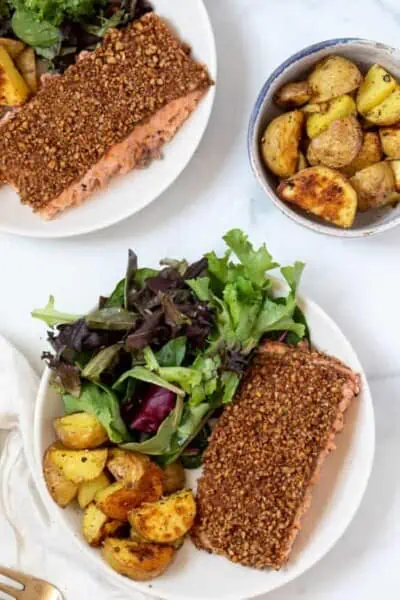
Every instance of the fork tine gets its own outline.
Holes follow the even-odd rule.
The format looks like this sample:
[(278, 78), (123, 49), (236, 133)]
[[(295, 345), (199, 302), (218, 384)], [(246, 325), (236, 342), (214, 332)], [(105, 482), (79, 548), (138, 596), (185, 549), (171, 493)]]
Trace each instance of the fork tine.
[(20, 584), (25, 586), (27, 583), (31, 578), (18, 571), (5, 567), (1, 566), (0, 569), (0, 575), (2, 575), (10, 579), (15, 581)]
[(4, 592), (12, 597), (17, 599), (18, 600), (21, 596), (22, 590), (18, 590), (17, 588), (10, 586), (7, 585), (0, 582), (0, 591)]

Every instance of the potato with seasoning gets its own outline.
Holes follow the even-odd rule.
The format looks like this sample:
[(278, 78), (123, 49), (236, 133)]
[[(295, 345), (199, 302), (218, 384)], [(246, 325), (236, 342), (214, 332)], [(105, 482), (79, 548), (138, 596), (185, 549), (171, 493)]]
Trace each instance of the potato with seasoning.
[(45, 483), (50, 494), (57, 505), (63, 508), (72, 502), (78, 493), (78, 486), (66, 478), (60, 468), (55, 465), (50, 456), (53, 449), (59, 445), (55, 444), (48, 448), (44, 456), (43, 463), (43, 472)]
[(36, 93), (37, 89), (37, 76), (35, 54), (33, 48), (27, 48), (19, 54), (15, 60), (18, 69), (22, 75), (25, 81), (33, 93)]
[(104, 540), (102, 553), (105, 560), (115, 571), (136, 581), (148, 581), (162, 574), (171, 563), (174, 557), (176, 551), (172, 546), (151, 544), (143, 544), (130, 540), (123, 540), (109, 537)]
[(306, 124), (307, 135), (312, 139), (326, 130), (333, 121), (352, 115), (356, 115), (356, 106), (352, 97), (348, 95), (343, 95), (331, 101), (327, 111), (323, 113), (316, 113), (308, 116)]
[(374, 108), (365, 114), (366, 118), (371, 122), (377, 125), (386, 126), (394, 125), (400, 121), (400, 88), (398, 88), (393, 92), (382, 102)]
[(103, 471), (97, 478), (92, 480), (83, 482), (79, 485), (77, 499), (79, 506), (83, 509), (87, 506), (94, 500), (97, 493), (102, 490), (111, 485), (111, 481)]
[(279, 185), (277, 191), (280, 198), (332, 223), (344, 228), (351, 227), (355, 218), (357, 207), (357, 194), (346, 178), (337, 171), (323, 166), (315, 166), (301, 171)]
[(96, 448), (109, 440), (105, 429), (98, 419), (94, 415), (84, 412), (64, 416), (59, 418), (54, 419), (53, 425), (57, 436), (66, 448), (79, 450)]
[(352, 185), (356, 191), (358, 196), (358, 209), (361, 211), (384, 206), (388, 204), (392, 204), (400, 198), (400, 194), (396, 190), (395, 177), (389, 161), (383, 161), (357, 172), (350, 180)]
[(28, 98), (30, 94), (30, 91), (22, 76), (16, 68), (10, 56), (5, 48), (0, 45), (0, 71), (1, 75), (0, 82), (0, 105), (15, 106), (23, 104)]
[(347, 176), (352, 176), (357, 172), (382, 160), (382, 148), (378, 132), (367, 132), (369, 131), (363, 133), (363, 142), (360, 151), (354, 160), (349, 164), (341, 169), (341, 172)]
[(388, 161), (391, 168), (394, 176), (395, 182), (396, 191), (400, 192), (400, 160), (390, 160), (392, 161)]
[(19, 40), (12, 39), (6, 38), (0, 38), (0, 46), (4, 48), (12, 59), (14, 60), (21, 54), (25, 47), (25, 44)]
[(345, 57), (334, 55), (326, 58), (316, 65), (308, 79), (308, 83), (311, 89), (312, 96), (311, 101), (314, 103), (325, 102), (352, 92), (358, 88), (361, 84), (363, 79), (360, 71), (354, 63)]
[(384, 68), (379, 65), (375, 64), (369, 70), (362, 84), (359, 89), (357, 96), (357, 108), (360, 113), (364, 115), (383, 102), (396, 88), (396, 81)]
[(60, 444), (55, 444), (49, 450), (49, 458), (53, 463), (63, 474), (65, 478), (74, 483), (79, 484), (85, 481), (96, 479), (104, 470), (107, 458), (107, 449), (93, 450), (71, 450), (64, 447)]
[(82, 533), (84, 538), (90, 546), (96, 547), (101, 545), (101, 543), (104, 538), (104, 526), (110, 519), (98, 509), (95, 503), (90, 503), (86, 508), (83, 515), (82, 526)]
[(161, 496), (163, 487), (157, 488), (141, 484), (131, 487), (125, 486), (120, 482), (116, 482), (105, 488), (99, 491), (95, 497), (95, 501), (99, 509), (105, 514), (111, 518), (121, 521), (127, 521), (129, 512), (140, 505), (144, 502), (150, 502), (157, 501)]
[(309, 166), (307, 162), (307, 160), (303, 152), (300, 151), (299, 154), (297, 169), (297, 172), (302, 170), (308, 167)]
[(379, 133), (380, 139), (382, 146), (383, 152), (390, 158), (396, 159), (400, 159), (400, 127), (386, 127), (380, 129)]
[(128, 518), (132, 529), (149, 542), (160, 543), (171, 543), (182, 537), (190, 530), (193, 525), (196, 513), (196, 505), (193, 494), (190, 490), (182, 490), (156, 502), (144, 504), (137, 509), (130, 511)]
[(261, 141), (261, 150), (264, 161), (267, 167), (276, 175), (280, 177), (287, 177), (295, 173), (297, 167), (299, 148), (299, 143), (301, 136), (304, 119), (304, 115), (301, 111), (297, 110), (281, 115), (272, 120), (267, 127)]
[(361, 128), (356, 117), (352, 115), (342, 119), (338, 119), (332, 122), (327, 129), (312, 139), (307, 152), (307, 159), (310, 165), (321, 164), (333, 168), (340, 168), (352, 162), (356, 157), (361, 149), (363, 137)]
[(311, 99), (311, 91), (307, 81), (301, 81), (299, 82), (294, 82), (285, 84), (279, 89), (274, 98), (276, 104), (285, 108), (296, 108), (304, 105)]
[(185, 471), (182, 465), (179, 461), (176, 461), (163, 468), (163, 489), (165, 494), (170, 494), (182, 489), (185, 485)]

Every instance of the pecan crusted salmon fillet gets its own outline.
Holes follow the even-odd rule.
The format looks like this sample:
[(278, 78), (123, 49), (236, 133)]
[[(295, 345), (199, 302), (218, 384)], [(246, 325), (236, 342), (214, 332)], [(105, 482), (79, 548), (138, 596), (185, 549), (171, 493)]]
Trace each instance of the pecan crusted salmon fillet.
[(187, 46), (174, 36), (162, 19), (154, 13), (150, 13), (122, 30), (110, 30), (101, 46), (91, 53), (86, 54), (62, 75), (49, 79), (32, 101), (22, 108), (14, 118), (2, 126), (0, 141), (0, 179), (15, 187), (22, 201), (45, 218), (51, 218), (67, 207), (80, 204), (97, 189), (105, 186), (114, 175), (145, 165), (160, 154), (163, 145), (170, 140), (193, 111), (212, 83), (205, 67), (193, 60)]
[(276, 342), (269, 342), (261, 346), (243, 381), (233, 404), (227, 407), (216, 425), (204, 457), (204, 467), (197, 494), (198, 514), (192, 537), (197, 547), (224, 556), (234, 562), (257, 568), (272, 567), (279, 570), (287, 561), (301, 524), (301, 520), (310, 505), (312, 488), (327, 455), (333, 449), (335, 436), (343, 428), (344, 414), (354, 396), (358, 394), (360, 385), (359, 377), (339, 361), (324, 354), (295, 348)]

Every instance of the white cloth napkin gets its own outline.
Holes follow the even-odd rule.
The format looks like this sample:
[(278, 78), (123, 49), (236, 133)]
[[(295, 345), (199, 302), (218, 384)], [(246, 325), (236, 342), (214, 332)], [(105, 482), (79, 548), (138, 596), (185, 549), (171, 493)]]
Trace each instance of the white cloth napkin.
[(126, 600), (128, 596), (130, 600), (150, 600), (149, 597), (133, 590), (128, 594), (122, 589), (110, 585), (103, 576), (99, 575), (81, 554), (78, 548), (56, 524), (52, 523), (36, 490), (31, 474), (33, 470), (33, 419), (34, 405), (39, 379), (22, 355), (0, 336), (0, 565), (12, 567), (44, 579), (56, 585), (64, 595), (65, 600), (87, 600), (88, 592), (97, 600)]

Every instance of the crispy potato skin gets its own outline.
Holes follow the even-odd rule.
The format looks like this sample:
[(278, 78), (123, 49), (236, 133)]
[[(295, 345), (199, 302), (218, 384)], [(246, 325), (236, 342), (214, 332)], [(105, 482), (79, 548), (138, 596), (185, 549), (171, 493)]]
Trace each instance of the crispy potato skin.
[(193, 525), (196, 513), (196, 504), (191, 490), (182, 490), (165, 498), (157, 502), (145, 504), (130, 513), (128, 517), (133, 530), (150, 542), (165, 544), (171, 543), (184, 536), (190, 529)]
[(96, 448), (108, 441), (108, 437), (105, 429), (96, 417), (88, 413), (83, 412), (64, 416), (54, 420), (53, 424), (57, 436), (66, 448), (79, 450), (84, 449), (91, 449)]
[(89, 545), (95, 547), (100, 546), (102, 541), (105, 536), (105, 532), (104, 527), (109, 520), (107, 516), (103, 514), (101, 510), (97, 507), (95, 503), (90, 503), (85, 509), (82, 522), (82, 532), (83, 536)]
[(49, 452), (49, 458), (61, 471), (65, 478), (77, 484), (95, 479), (101, 474), (105, 466), (107, 458), (107, 449), (89, 450), (70, 450), (58, 444), (56, 447), (52, 447)]
[[(116, 448), (112, 448), (109, 453), (109, 459), (107, 463), (107, 467), (116, 480), (124, 483), (125, 484), (137, 483), (146, 475), (146, 471), (153, 465), (156, 467), (149, 457), (132, 451), (127, 451)], [(162, 477), (162, 472), (160, 468), (160, 477)]]
[(352, 115), (342, 119), (338, 119), (332, 122), (327, 129), (317, 136), (312, 139), (307, 152), (307, 160), (312, 165), (321, 164), (333, 168), (341, 168), (352, 162), (356, 157), (361, 149), (363, 138), (362, 130), (356, 117)]
[(106, 561), (115, 571), (132, 579), (138, 581), (148, 581), (162, 574), (173, 560), (176, 551), (170, 546), (163, 546), (152, 544), (141, 544), (131, 540), (122, 540), (109, 537), (104, 541), (103, 548), (103, 556)]
[(162, 483), (158, 484), (158, 480), (154, 485), (151, 476), (138, 484), (132, 484), (130, 488), (120, 482), (116, 482), (110, 486), (97, 493), (95, 498), (97, 506), (109, 517), (120, 521), (124, 521), (128, 520), (128, 515), (130, 511), (145, 502), (153, 502), (158, 500), (162, 494)]
[(357, 208), (357, 194), (346, 178), (337, 171), (321, 166), (316, 166), (303, 170), (278, 186), (278, 194), (281, 199), (296, 205), (313, 214), (344, 228), (349, 228), (353, 224)]
[(21, 105), (26, 101), (30, 94), (30, 90), (22, 76), (16, 68), (11, 57), (10, 56), (4, 46), (0, 45), (0, 71), (1, 75), (0, 84), (0, 105), (13, 106)]
[(287, 177), (295, 173), (297, 168), (299, 145), (304, 119), (304, 115), (301, 111), (297, 110), (281, 115), (272, 120), (266, 129), (263, 137), (261, 141), (261, 151), (263, 159), (267, 167), (276, 175), (280, 177)]
[(381, 128), (379, 132), (380, 139), (382, 146), (383, 152), (390, 158), (396, 159), (400, 159), (400, 129), (397, 127), (387, 127), (385, 128)]
[(352, 115), (356, 114), (356, 106), (352, 97), (348, 95), (344, 95), (334, 99), (329, 103), (329, 107), (327, 111), (323, 113), (316, 113), (308, 116), (306, 126), (307, 134), (311, 139), (319, 135), (328, 128), (333, 121)]
[(110, 480), (104, 472), (95, 479), (81, 483), (79, 486), (77, 498), (79, 506), (83, 509), (90, 504), (94, 500), (97, 493), (111, 484)]
[(382, 155), (382, 148), (378, 132), (365, 132), (363, 136), (363, 142), (360, 151), (354, 160), (348, 165), (341, 169), (342, 173), (349, 177), (353, 176), (356, 172), (381, 161)]
[(177, 461), (166, 466), (163, 470), (163, 488), (164, 494), (171, 494), (185, 487), (185, 471), (182, 465), (179, 461)]
[(50, 494), (57, 505), (63, 508), (67, 506), (76, 496), (78, 492), (78, 485), (73, 483), (67, 479), (65, 477), (62, 472), (53, 462), (50, 457), (51, 453), (54, 447), (58, 447), (57, 443), (49, 447), (44, 456), (43, 463), (43, 472), (45, 483)]
[(385, 100), (396, 88), (396, 81), (384, 68), (376, 64), (371, 66), (362, 84), (359, 89), (357, 96), (357, 108), (360, 113), (364, 115), (373, 109)]
[(358, 196), (358, 207), (360, 211), (365, 211), (369, 209), (379, 207), (393, 203), (400, 197), (396, 191), (395, 178), (391, 167), (388, 161), (383, 161), (358, 172), (349, 180), (357, 192)]
[(33, 48), (28, 47), (19, 54), (15, 60), (18, 69), (22, 75), (25, 81), (33, 93), (36, 93), (37, 89), (37, 78), (36, 65), (35, 54)]
[(275, 103), (281, 107), (290, 109), (302, 106), (310, 100), (311, 96), (311, 91), (307, 81), (302, 81), (300, 82), (296, 82), (285, 84), (279, 89), (274, 98)]
[(395, 182), (396, 191), (400, 192), (400, 160), (392, 160), (388, 161), (391, 168), (394, 176)]
[(356, 65), (351, 61), (341, 56), (333, 55), (326, 58), (316, 65), (309, 77), (308, 81), (312, 94), (312, 101), (317, 103), (327, 101), (342, 95), (351, 93), (361, 85), (362, 81), (362, 76), (360, 71)]
[(394, 125), (400, 121), (400, 88), (398, 88), (393, 92), (383, 101), (365, 115), (369, 121), (377, 125), (386, 126)]
[(326, 112), (328, 110), (329, 106), (329, 102), (325, 102), (321, 103), (309, 103), (302, 107), (302, 111), (307, 114), (322, 113)]
[(25, 47), (24, 43), (20, 41), (7, 38), (0, 38), (0, 45), (6, 50), (10, 57), (14, 60), (21, 54)]

